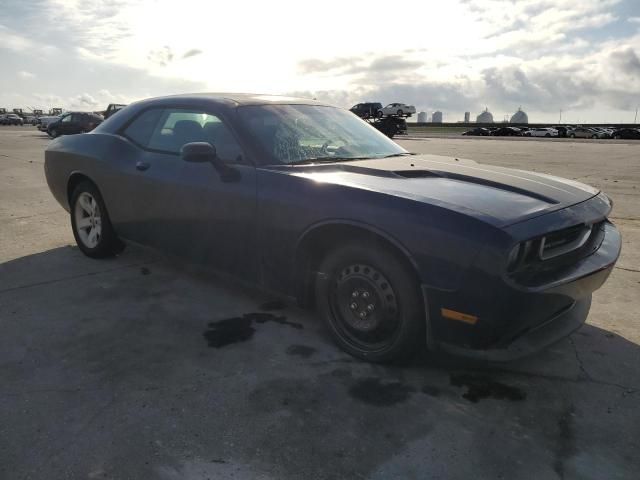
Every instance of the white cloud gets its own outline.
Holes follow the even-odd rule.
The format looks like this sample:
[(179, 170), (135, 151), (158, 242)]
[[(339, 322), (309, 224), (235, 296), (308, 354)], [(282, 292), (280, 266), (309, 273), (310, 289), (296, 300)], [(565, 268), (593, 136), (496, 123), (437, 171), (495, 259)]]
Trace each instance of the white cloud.
[[(359, 2), (327, 0), (309, 15), (297, 0), (210, 2), (187, 0), (160, 3), (155, 0), (120, 0), (107, 3), (90, 0), (44, 0), (36, 5), (21, 1), (18, 14), (0, 12), (0, 44), (14, 59), (13, 71), (33, 72), (67, 106), (93, 108), (117, 101), (125, 103), (141, 96), (207, 89), (214, 91), (300, 92), (346, 106), (363, 100), (408, 101), (423, 108), (450, 111), (478, 110), (489, 102), (499, 119), (498, 110), (512, 111), (520, 105), (543, 116), (559, 107), (590, 110), (595, 117), (606, 109), (623, 111), (640, 90), (634, 60), (640, 52), (640, 34), (629, 34), (629, 23), (640, 24), (640, 17), (627, 18), (622, 0), (583, 0), (576, 2), (549, 0), (404, 0), (402, 11), (389, 18), (388, 2), (370, 0), (365, 7)], [(391, 34), (364, 35), (359, 27), (364, 13), (384, 30), (389, 21), (405, 21), (407, 26)], [(0, 103), (21, 97), (35, 99), (26, 82), (22, 85), (6, 84), (0, 76)], [(223, 20), (242, 18), (242, 28), (235, 22)], [(6, 27), (21, 24), (20, 32)], [(71, 78), (64, 71), (78, 72)]]
[(17, 72), (18, 76), (19, 76), (24, 79), (30, 79), (35, 78), (35, 75), (32, 73), (24, 70), (22, 71)]

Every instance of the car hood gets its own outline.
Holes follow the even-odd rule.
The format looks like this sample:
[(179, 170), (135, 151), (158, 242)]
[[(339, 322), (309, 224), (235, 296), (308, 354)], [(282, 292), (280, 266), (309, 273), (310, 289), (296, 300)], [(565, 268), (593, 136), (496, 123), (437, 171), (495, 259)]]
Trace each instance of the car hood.
[(310, 179), (316, 182), (323, 182), (368, 190), (440, 206), (473, 216), (496, 226), (503, 227), (582, 202), (598, 194), (599, 190), (581, 183), (544, 174), (480, 164), (471, 160), (432, 155), (413, 155), (409, 156), (365, 160), (342, 163), (273, 167), (281, 172)]

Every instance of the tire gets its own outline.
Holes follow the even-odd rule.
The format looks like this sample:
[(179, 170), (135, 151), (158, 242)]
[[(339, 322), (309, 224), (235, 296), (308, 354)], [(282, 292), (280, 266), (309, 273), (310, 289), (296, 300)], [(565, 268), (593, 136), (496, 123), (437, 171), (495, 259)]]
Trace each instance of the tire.
[(397, 112), (398, 117), (399, 116), (403, 116), (404, 113), (403, 110), (399, 109)]
[(51, 137), (53, 138), (57, 138), (58, 136), (58, 131), (55, 129), (53, 129), (49, 132), (48, 132)]
[(570, 138), (576, 139), (574, 138), (576, 138), (575, 134), (570, 134)]
[(621, 139), (621, 136), (620, 135), (616, 135), (615, 134), (614, 139)]
[(549, 137), (552, 135), (549, 133), (545, 133), (544, 137), (545, 135), (545, 137)]
[(376, 248), (353, 243), (346, 245), (328, 254), (321, 263), (320, 270), (324, 275), (316, 284), (315, 295), (319, 313), (337, 345), (346, 352), (359, 359), (377, 363), (406, 360), (412, 356), (420, 346), (425, 347), (425, 318), (423, 302), (418, 283), (405, 263), (394, 254), (382, 248)]
[(377, 116), (378, 118), (382, 118), (384, 114), (383, 114), (382, 110), (378, 110), (377, 112)]
[(99, 191), (95, 185), (88, 181), (82, 181), (74, 190), (71, 196), (70, 207), (71, 224), (74, 237), (79, 248), (84, 254), (92, 258), (102, 258), (114, 256), (122, 251), (124, 245), (118, 238), (111, 224), (105, 204)]

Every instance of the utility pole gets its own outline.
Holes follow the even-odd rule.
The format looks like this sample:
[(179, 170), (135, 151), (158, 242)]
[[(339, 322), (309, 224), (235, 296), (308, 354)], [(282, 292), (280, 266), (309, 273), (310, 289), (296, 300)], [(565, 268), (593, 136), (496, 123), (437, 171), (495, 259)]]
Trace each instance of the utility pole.
[(559, 118), (559, 122), (557, 123), (562, 124), (562, 109), (560, 109)]
[(638, 123), (637, 122), (638, 108), (638, 107), (639, 106), (637, 106), (634, 119), (634, 124)]

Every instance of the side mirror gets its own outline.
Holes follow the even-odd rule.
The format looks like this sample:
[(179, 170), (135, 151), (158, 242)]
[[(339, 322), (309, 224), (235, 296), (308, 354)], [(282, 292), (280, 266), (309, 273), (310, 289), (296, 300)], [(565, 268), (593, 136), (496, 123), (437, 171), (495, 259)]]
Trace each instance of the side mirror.
[(184, 145), (181, 149), (181, 157), (185, 162), (200, 163), (208, 162), (212, 164), (218, 173), (222, 182), (234, 182), (240, 180), (240, 172), (231, 166), (226, 164), (219, 159), (215, 147), (211, 144), (207, 142), (192, 142)]
[(205, 142), (191, 142), (193, 143), (188, 143), (182, 146), (181, 151), (181, 157), (185, 162), (198, 163), (210, 162), (215, 164), (218, 160), (215, 147), (209, 143)]

